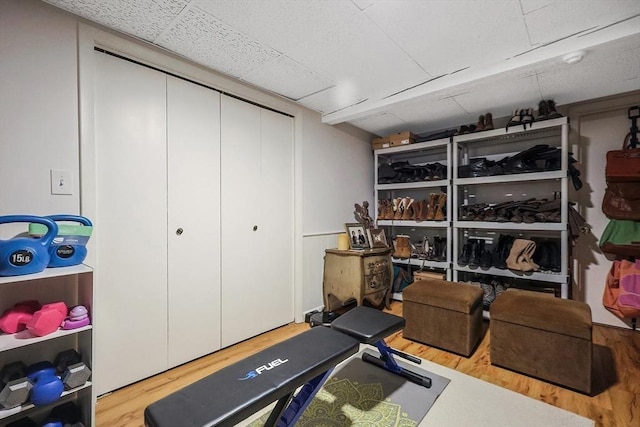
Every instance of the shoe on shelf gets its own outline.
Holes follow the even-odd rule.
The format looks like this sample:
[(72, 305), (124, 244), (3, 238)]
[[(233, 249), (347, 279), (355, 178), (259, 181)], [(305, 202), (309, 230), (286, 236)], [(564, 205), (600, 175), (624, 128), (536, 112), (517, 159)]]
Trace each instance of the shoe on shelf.
[(480, 115), (478, 121), (475, 126), (476, 126), (476, 131), (482, 131), (486, 130), (485, 120), (485, 116), (484, 115)]
[(536, 119), (536, 121), (538, 121), (547, 120), (549, 115), (549, 108), (548, 103), (546, 100), (542, 100), (539, 102), (538, 109), (538, 115)]
[(521, 110), (521, 115), (520, 122), (525, 125), (534, 121), (533, 113), (533, 109), (531, 108), (527, 108), (529, 109)]
[(548, 118), (551, 119), (559, 118), (564, 116), (556, 111), (556, 108), (555, 101), (550, 99), (551, 100), (547, 100), (547, 102), (549, 109), (549, 113)]
[(524, 110), (520, 110), (516, 109), (508, 122), (506, 126), (507, 131), (509, 127), (518, 125), (522, 124), (521, 119), (522, 121), (522, 114)]
[(491, 113), (486, 113), (484, 116), (484, 121), (485, 127), (484, 125), (484, 130), (493, 130), (494, 128), (494, 126)]

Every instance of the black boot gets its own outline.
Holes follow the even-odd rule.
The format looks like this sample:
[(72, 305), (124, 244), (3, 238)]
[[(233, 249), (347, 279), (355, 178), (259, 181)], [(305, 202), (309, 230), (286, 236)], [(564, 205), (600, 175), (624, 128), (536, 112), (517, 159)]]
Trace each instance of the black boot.
[(462, 251), (458, 259), (458, 264), (462, 266), (466, 266), (469, 262), (471, 255), (472, 249), (472, 245), (471, 241), (474, 239), (470, 239), (462, 246)]
[(473, 240), (472, 246), (471, 253), (468, 264), (471, 267), (478, 267), (480, 263), (480, 259), (485, 246), (485, 241), (482, 239), (470, 239), (470, 241)]

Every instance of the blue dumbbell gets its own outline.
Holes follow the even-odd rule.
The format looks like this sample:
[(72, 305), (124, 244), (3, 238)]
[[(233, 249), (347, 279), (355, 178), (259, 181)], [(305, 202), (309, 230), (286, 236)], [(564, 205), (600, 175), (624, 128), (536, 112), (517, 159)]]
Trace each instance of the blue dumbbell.
[(44, 361), (31, 365), (27, 370), (27, 377), (34, 384), (31, 390), (31, 403), (37, 406), (45, 406), (58, 400), (61, 396), (64, 390), (64, 385), (61, 379), (55, 375), (56, 370), (52, 363)]

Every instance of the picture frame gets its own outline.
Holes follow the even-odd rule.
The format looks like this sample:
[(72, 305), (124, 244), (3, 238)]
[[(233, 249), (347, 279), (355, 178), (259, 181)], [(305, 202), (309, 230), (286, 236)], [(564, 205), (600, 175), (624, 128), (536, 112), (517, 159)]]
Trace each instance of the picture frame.
[(346, 231), (349, 238), (349, 245), (351, 250), (363, 250), (369, 248), (369, 241), (365, 227), (359, 223), (346, 223), (345, 226)]
[(378, 228), (368, 229), (367, 232), (371, 248), (385, 248), (389, 247), (386, 237), (384, 229)]

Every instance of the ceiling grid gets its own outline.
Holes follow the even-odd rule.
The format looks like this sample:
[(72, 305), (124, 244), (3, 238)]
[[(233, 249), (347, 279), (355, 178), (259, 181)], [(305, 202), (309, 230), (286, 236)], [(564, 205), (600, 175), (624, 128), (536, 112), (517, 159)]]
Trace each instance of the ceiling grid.
[[(159, 46), (197, 63), (284, 97), (323, 114), (323, 122), (330, 124), (346, 122), (378, 135), (408, 130), (417, 133), (427, 133), (475, 122), (480, 114), (492, 112), (494, 117), (509, 116), (515, 108), (536, 107), (539, 100), (552, 98), (560, 105), (632, 91), (640, 88), (640, 2), (636, 0), (456, 0), (215, 0), (137, 0), (133, 2), (110, 0), (43, 0), (48, 3), (105, 26)], [(562, 61), (563, 56), (576, 51), (586, 51), (583, 61), (570, 65)]]

